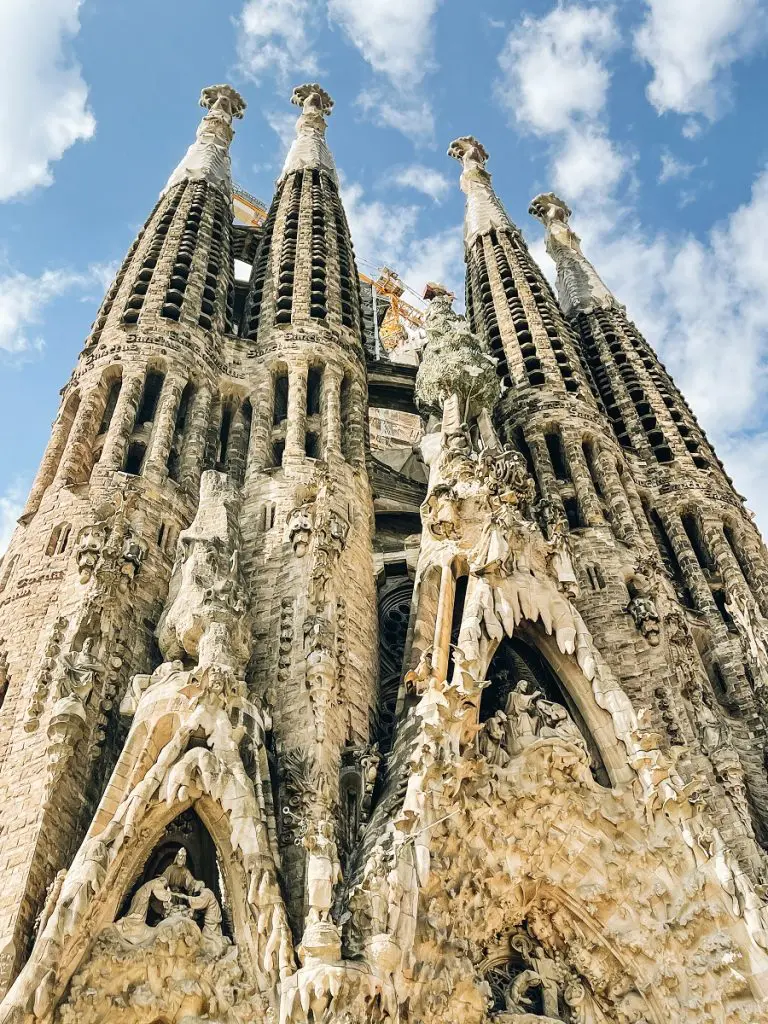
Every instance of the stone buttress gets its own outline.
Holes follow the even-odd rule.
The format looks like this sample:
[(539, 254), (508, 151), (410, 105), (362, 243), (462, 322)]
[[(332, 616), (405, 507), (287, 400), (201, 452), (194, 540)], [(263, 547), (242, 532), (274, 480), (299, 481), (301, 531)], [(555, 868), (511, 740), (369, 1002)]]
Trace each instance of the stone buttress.
[(292, 99), (301, 109), (294, 140), (281, 173), (254, 263), (241, 334), (251, 345), (248, 371), (256, 396), (243, 511), (244, 558), (259, 616), (251, 666), (255, 675), (272, 681), (275, 750), (280, 766), (280, 831), (292, 917), (300, 919), (305, 909), (305, 851), (296, 842), (303, 819), (339, 816), (339, 843), (348, 850), (361, 824), (362, 788), (359, 759), (365, 755), (376, 694), (376, 610), (372, 555), (372, 499), (366, 466), (367, 426), (366, 379), (357, 270), (333, 160), (325, 141), (326, 120), (333, 102), (318, 85), (296, 88)]

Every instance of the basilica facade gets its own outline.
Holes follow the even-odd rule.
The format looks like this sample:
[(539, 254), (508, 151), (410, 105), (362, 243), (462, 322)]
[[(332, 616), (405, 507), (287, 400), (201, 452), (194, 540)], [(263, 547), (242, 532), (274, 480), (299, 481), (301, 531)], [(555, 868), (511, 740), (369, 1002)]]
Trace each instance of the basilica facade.
[[(296, 134), (262, 225), (234, 223), (230, 145), (246, 104), (230, 85), (203, 89), (204, 118), (107, 292), (63, 395), (49, 442), (0, 572), (0, 1021), (4, 1024), (643, 1024), (755, 1024), (768, 1021), (768, 554), (751, 516), (674, 381), (582, 250), (565, 202), (547, 192), (530, 203), (558, 273), (553, 291), (493, 187), (483, 144), (470, 135), (451, 143), (465, 197), (466, 317), (441, 282), (429, 281), (417, 365), (379, 346), (380, 309), (363, 294), (326, 129), (333, 101), (317, 83), (295, 88)], [(380, 425), (409, 422), (406, 441)]]

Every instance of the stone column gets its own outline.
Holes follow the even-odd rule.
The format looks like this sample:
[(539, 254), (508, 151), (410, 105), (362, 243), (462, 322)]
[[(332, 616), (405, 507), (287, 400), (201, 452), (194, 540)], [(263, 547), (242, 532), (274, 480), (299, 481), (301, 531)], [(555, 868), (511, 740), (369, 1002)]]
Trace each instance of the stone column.
[(634, 480), (626, 471), (623, 477), (619, 477), (620, 483), (623, 487), (636, 528), (643, 540), (650, 550), (655, 550), (655, 540), (646, 518), (641, 499)]
[(360, 384), (354, 380), (350, 382), (349, 399), (349, 419), (347, 427), (349, 438), (348, 451), (350, 464), (363, 464), (365, 457), (365, 443), (367, 416), (367, 410), (366, 397)]
[(167, 463), (173, 440), (176, 418), (182, 393), (186, 384), (186, 379), (178, 374), (172, 373), (166, 376), (161, 393), (155, 418), (155, 423), (145, 462), (145, 472), (164, 477), (167, 473)]
[(714, 613), (716, 608), (709, 584), (701, 568), (678, 514), (659, 513), (661, 520), (674, 552), (686, 585), (697, 609), (703, 612)]
[(57, 478), (64, 486), (88, 481), (92, 466), (92, 449), (106, 401), (106, 389), (101, 385), (96, 385), (82, 400), (75, 417), (58, 470)]
[(35, 478), (22, 515), (19, 520), (26, 523), (34, 516), (38, 509), (45, 492), (54, 479), (66, 447), (68, 438), (76, 416), (76, 411), (72, 413), (69, 409), (71, 397), (63, 407), (53, 425), (52, 432), (41, 463)]
[(728, 595), (747, 589), (751, 593), (752, 589), (749, 584), (735, 555), (723, 534), (721, 525), (718, 520), (708, 518), (702, 520), (702, 529), (704, 541), (711, 553)]
[(455, 581), (450, 565), (444, 565), (441, 572), (439, 593), (434, 635), (432, 660), (433, 668), (436, 678), (441, 682), (446, 681), (450, 657), (450, 649), (451, 629), (455, 597)]
[(253, 408), (253, 416), (248, 457), (248, 467), (252, 470), (261, 470), (270, 464), (272, 423), (274, 406), (274, 381), (271, 373), (259, 383), (252, 402)]
[(244, 479), (249, 441), (249, 427), (244, 410), (244, 399), (239, 404), (231, 423), (226, 462), (227, 471), (234, 481), (242, 483)]
[(324, 439), (326, 454), (341, 455), (341, 424), (340, 391), (343, 376), (335, 373), (326, 367), (324, 375), (323, 386)]
[(536, 476), (542, 496), (551, 500), (558, 506), (563, 516), (566, 516), (565, 510), (550, 460), (543, 432), (536, 428), (526, 428), (525, 433), (525, 439), (530, 451)]
[(127, 444), (133, 430), (144, 384), (145, 374), (143, 370), (123, 380), (121, 389), (103, 447), (100, 463), (107, 469), (117, 471), (122, 470)]
[(605, 521), (599, 499), (594, 490), (588, 466), (582, 449), (581, 438), (562, 431), (561, 433), (563, 446), (570, 471), (579, 508), (585, 523), (589, 526), (596, 526), (603, 525)]
[(598, 480), (608, 506), (612, 527), (618, 539), (627, 543), (633, 542), (637, 536), (637, 527), (630, 507), (629, 502), (616, 466), (616, 460), (613, 453), (602, 447), (596, 447), (594, 465)]
[(303, 457), (305, 453), (307, 379), (308, 373), (307, 363), (293, 365), (289, 372), (288, 408), (285, 454), (289, 457)]
[(208, 427), (212, 401), (212, 394), (208, 386), (201, 386), (195, 393), (190, 411), (181, 454), (179, 479), (183, 487), (193, 493), (198, 490), (207, 441)]

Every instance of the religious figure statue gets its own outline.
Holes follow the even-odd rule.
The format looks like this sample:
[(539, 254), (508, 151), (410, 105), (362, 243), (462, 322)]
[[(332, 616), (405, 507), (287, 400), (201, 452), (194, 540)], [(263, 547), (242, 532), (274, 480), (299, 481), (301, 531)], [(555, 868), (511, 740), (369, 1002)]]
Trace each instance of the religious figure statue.
[(333, 900), (333, 890), (336, 884), (342, 880), (341, 867), (336, 843), (333, 836), (333, 823), (327, 819), (322, 819), (315, 828), (311, 827), (302, 839), (302, 844), (308, 852), (307, 883), (309, 908), (308, 923), (328, 921)]
[(141, 885), (134, 895), (125, 916), (114, 923), (122, 938), (130, 942), (138, 943), (152, 936), (153, 930), (147, 923), (147, 916), (153, 899), (159, 901), (166, 914), (170, 912), (172, 904), (172, 894), (165, 876), (161, 875), (150, 880)]
[(508, 696), (504, 710), (507, 717), (507, 743), (509, 754), (516, 753), (521, 747), (533, 742), (538, 733), (539, 719), (536, 710), (536, 702), (542, 698), (542, 694), (527, 679), (521, 678)]
[(81, 650), (67, 653), (61, 656), (61, 663), (64, 668), (64, 673), (59, 684), (59, 702), (65, 700), (69, 702), (74, 701), (83, 709), (93, 688), (97, 676), (104, 671), (104, 665), (93, 653), (93, 649), (96, 642), (96, 638), (88, 636), (84, 641)]
[(509, 762), (509, 757), (505, 748), (507, 717), (504, 711), (499, 710), (486, 721), (478, 733), (478, 751), (490, 764), (503, 767)]
[(221, 943), (223, 937), (221, 929), (222, 912), (215, 894), (210, 888), (206, 887), (204, 882), (199, 880), (193, 880), (191, 893), (187, 897), (187, 902), (192, 911), (203, 911), (204, 915), (202, 933), (205, 938), (215, 943)]
[(172, 863), (167, 866), (162, 874), (170, 888), (176, 890), (180, 890), (187, 894), (192, 892), (196, 883), (194, 876), (187, 866), (187, 852), (184, 847), (180, 847)]
[(558, 703), (542, 700), (537, 703), (537, 710), (541, 719), (539, 734), (543, 738), (558, 738), (574, 744), (586, 750), (586, 740), (565, 707)]
[(715, 711), (706, 697), (703, 688), (695, 687), (691, 692), (689, 698), (691, 703), (694, 719), (704, 750), (711, 756), (725, 747), (730, 746), (728, 729), (726, 724)]

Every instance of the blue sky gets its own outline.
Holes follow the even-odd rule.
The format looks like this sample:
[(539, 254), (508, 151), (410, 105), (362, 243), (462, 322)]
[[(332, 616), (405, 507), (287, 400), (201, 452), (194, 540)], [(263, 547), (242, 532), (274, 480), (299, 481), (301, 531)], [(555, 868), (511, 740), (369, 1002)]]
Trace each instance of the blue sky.
[(553, 188), (569, 202), (587, 254), (670, 367), (759, 519), (768, 526), (768, 384), (768, 147), (764, 109), (768, 15), (761, 0), (627, 0), (623, 3), (495, 0), (287, 0), (3, 0), (0, 17), (0, 308), (0, 535), (7, 535), (37, 467), (58, 402), (109, 279), (196, 130), (200, 87), (220, 81), (232, 81), (249, 103), (232, 149), (236, 181), (268, 201), (297, 113), (287, 102), (293, 85), (317, 78), (337, 101), (329, 129), (362, 270), (389, 263), (417, 292), (430, 277), (460, 289), (462, 196), (457, 187), (459, 167), (444, 154), (455, 136), (474, 133), (487, 147), (496, 188), (548, 272), (539, 226), (526, 213), (531, 196)]

